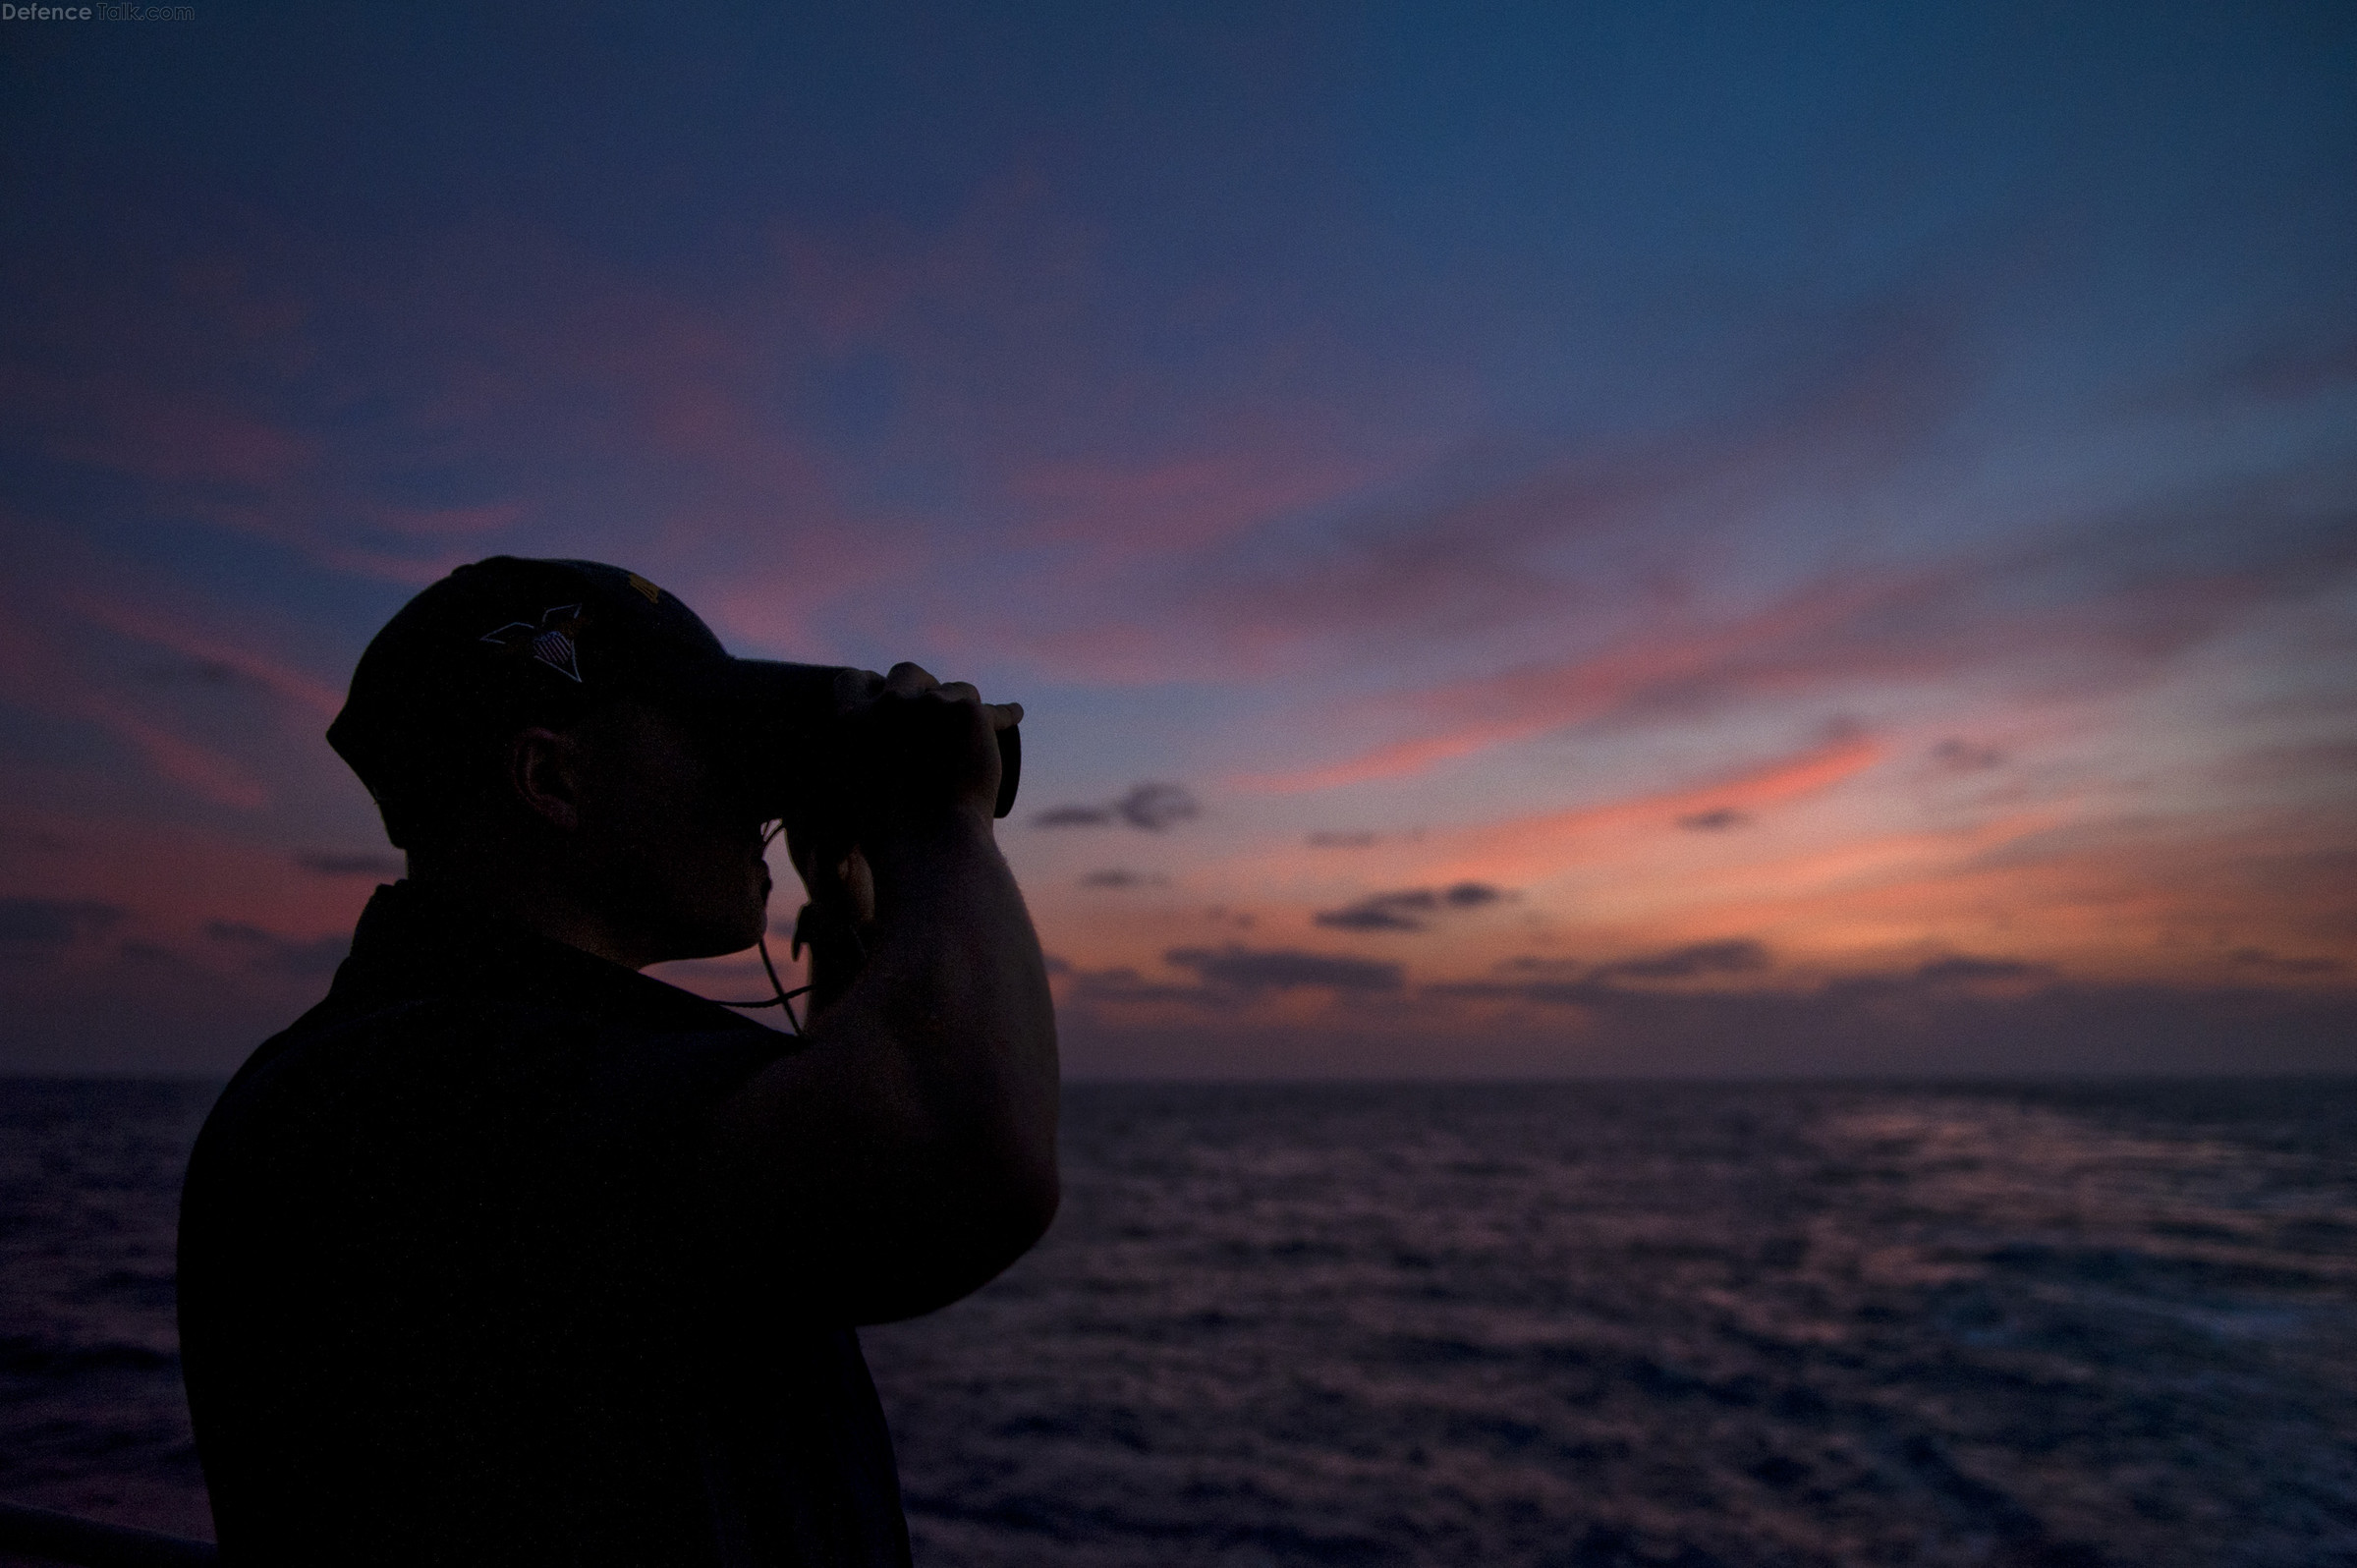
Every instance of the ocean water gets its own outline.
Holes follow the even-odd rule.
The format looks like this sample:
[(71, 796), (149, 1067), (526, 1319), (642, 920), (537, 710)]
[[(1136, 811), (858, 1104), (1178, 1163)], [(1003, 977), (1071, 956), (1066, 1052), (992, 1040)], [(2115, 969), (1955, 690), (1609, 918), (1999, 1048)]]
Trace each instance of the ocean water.
[[(2058, 1086), (1078, 1086), (1067, 1096), (1066, 1207), (1048, 1241), (995, 1284), (947, 1312), (865, 1335), (899, 1443), (912, 1525), (924, 1568), (1309, 1564), (1626, 1565), (2005, 1564), (2357, 1565), (2357, 1081)], [(212, 1090), (183, 1085), (0, 1085), (0, 1496), (204, 1535), (172, 1341), (171, 1239), (179, 1168)]]

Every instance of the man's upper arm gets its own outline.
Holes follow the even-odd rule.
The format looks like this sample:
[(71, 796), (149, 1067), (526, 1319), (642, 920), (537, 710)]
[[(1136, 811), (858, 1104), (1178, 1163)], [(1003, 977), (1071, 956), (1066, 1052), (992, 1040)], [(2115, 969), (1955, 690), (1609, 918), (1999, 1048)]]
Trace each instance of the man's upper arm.
[(877, 1322), (917, 1316), (960, 1299), (1004, 1269), (1043, 1235), (1059, 1201), (1051, 1148), (1042, 1160), (1036, 1132), (1010, 1123), (1004, 1108), (948, 1092), (936, 1074), (912, 1069), (907, 1052), (849, 1029), (814, 1037), (806, 1049), (766, 1066), (718, 1107), (711, 1119), (704, 1180), (714, 1241), (733, 1274), (775, 1284), (780, 1305), (833, 1322)]

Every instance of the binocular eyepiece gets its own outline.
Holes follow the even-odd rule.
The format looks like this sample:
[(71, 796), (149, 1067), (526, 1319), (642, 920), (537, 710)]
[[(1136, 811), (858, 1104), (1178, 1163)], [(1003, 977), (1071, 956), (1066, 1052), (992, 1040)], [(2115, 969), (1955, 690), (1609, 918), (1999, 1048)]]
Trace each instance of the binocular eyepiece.
[[(842, 804), (854, 781), (846, 765), (856, 747), (841, 710), (843, 682), (870, 675), (857, 668), (736, 658), (738, 690), (729, 716), (732, 735), (761, 820), (794, 819)], [(1002, 768), (993, 815), (1002, 818), (1010, 814), (1019, 786), (1022, 756), (1018, 727), (996, 731)]]

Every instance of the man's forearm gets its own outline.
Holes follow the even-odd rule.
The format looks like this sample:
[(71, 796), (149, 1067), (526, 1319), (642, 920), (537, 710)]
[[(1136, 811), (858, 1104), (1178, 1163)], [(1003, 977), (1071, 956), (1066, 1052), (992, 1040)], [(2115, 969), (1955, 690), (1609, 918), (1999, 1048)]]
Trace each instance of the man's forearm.
[(994, 1275), (1038, 1238), (1054, 1211), (1057, 1065), (1052, 1004), (1036, 932), (985, 818), (946, 813), (919, 831), (901, 831), (866, 847), (875, 892), (875, 919), (862, 929), (866, 956), (850, 985), (812, 1017), (806, 1049), (766, 1070), (722, 1115), (718, 1174), (746, 1241), (821, 1263), (840, 1312), (853, 1321), (904, 1316), (946, 1304)]
[(1016, 1170), (1037, 1168), (1052, 1179), (1058, 1070), (1053, 1010), (1040, 946), (1019, 889), (986, 824), (956, 815), (921, 833), (903, 833), (865, 850), (875, 885), (875, 918), (866, 932), (867, 962), (841, 997), (813, 1027), (819, 1039), (838, 1032), (901, 1058), (905, 1085), (926, 1102), (939, 1134), (955, 1142), (976, 1138)]

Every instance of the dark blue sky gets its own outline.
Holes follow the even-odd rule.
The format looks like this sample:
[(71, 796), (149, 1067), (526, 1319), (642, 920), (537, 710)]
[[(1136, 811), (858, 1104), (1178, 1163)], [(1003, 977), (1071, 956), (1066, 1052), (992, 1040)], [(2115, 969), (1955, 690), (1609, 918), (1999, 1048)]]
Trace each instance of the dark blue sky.
[[(20, 1063), (220, 1065), (307, 992), (369, 884), (374, 823), (318, 735), (365, 637), (424, 580), (494, 551), (614, 558), (676, 589), (744, 652), (929, 665), (1027, 700), (1037, 805), (1107, 805), (1148, 780), (1182, 784), (1204, 810), (1156, 831), (1010, 824), (1087, 1071), (1590, 1071), (1662, 1054), (1712, 1069), (1696, 1008), (1803, 1021), (1751, 1067), (1972, 1068), (2067, 1015), (2082, 1067), (2157, 1066), (2132, 1020), (2158, 996), (2279, 1011), (2280, 1064), (2332, 1062), (2357, 954), (2357, 17), (2344, 6), (1583, 7), (276, 8), (199, 5), (193, 21), (0, 27), (0, 534), (17, 610), (0, 639), (0, 980), (18, 1000)], [(1866, 980), (1998, 1021), (1957, 1038), (1862, 1022)], [(1469, 880), (1495, 900), (1417, 903)]]

